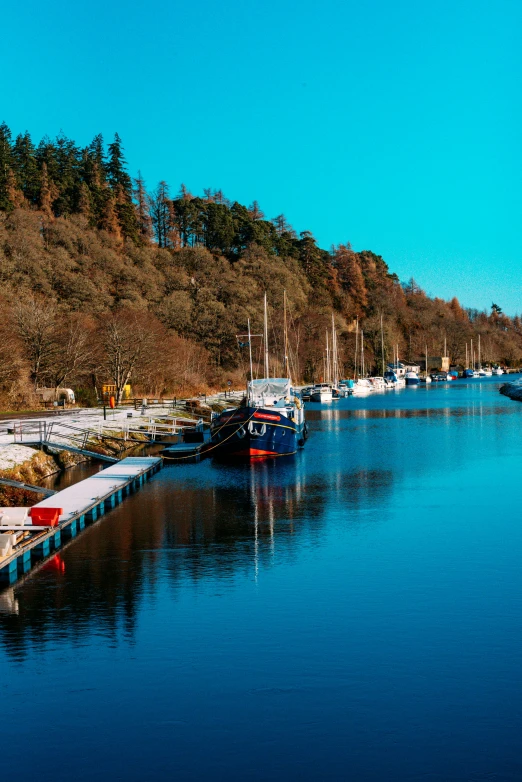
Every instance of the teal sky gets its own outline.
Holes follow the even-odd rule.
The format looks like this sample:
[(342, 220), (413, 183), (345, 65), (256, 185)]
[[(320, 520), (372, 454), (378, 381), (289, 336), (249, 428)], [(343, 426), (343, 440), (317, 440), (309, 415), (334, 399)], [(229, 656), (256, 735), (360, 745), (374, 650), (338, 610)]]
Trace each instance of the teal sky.
[(200, 0), (197, 4), (160, 0), (152, 4), (112, 1), (42, 3), (28, 0), (2, 8), (2, 25), (0, 115), (16, 133), (29, 129), (35, 139), (61, 131), (83, 145), (100, 131), (108, 138), (117, 130), (122, 136), (131, 174), (140, 168), (150, 187), (165, 178), (175, 193), (183, 181), (194, 194), (206, 187), (221, 188), (229, 198), (248, 204), (256, 198), (268, 218), (283, 212), (297, 231), (310, 229), (323, 247), (350, 240), (355, 249), (370, 249), (382, 255), (402, 280), (412, 276), (431, 294), (448, 298), (456, 294), (464, 305), (482, 309), (497, 301), (509, 314), (522, 311), (521, 261), (522, 3), (518, 0), (460, 0), (432, 2), (415, 0), (252, 2)]

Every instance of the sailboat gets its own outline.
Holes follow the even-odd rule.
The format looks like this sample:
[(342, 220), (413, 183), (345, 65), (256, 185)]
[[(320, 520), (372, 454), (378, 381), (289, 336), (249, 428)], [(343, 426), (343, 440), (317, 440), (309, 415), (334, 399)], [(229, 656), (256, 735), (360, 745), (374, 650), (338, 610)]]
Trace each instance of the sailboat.
[[(246, 395), (240, 407), (225, 410), (212, 421), (210, 442), (203, 451), (212, 456), (221, 457), (255, 459), (293, 454), (305, 443), (308, 433), (303, 402), (298, 391), (293, 388), (290, 377), (278, 378), (269, 377), (269, 364), (267, 299), (265, 293), (264, 302), (264, 326), (263, 333), (265, 378), (253, 379), (253, 372), (250, 322), (248, 318), (248, 339), (250, 363), (250, 379), (247, 384)], [(286, 298), (285, 301), (285, 352), (287, 347), (286, 332)]]
[(332, 312), (332, 387), (333, 399), (336, 400), (347, 397), (351, 394), (352, 386), (346, 381), (341, 381), (340, 376), (340, 365), (337, 334), (335, 326), (334, 315)]
[[(465, 363), (466, 365), (463, 372), (463, 378), (468, 379), (474, 377), (474, 373), (471, 367), (471, 346), (468, 352), (468, 345), (467, 342), (465, 347), (466, 351), (466, 359)], [(472, 347), (472, 340), (471, 345)]]
[[(365, 377), (365, 368), (364, 345), (364, 332), (361, 328), (360, 345), (360, 366), (361, 370), (360, 374), (363, 376), (355, 380), (351, 395), (358, 396), (367, 395), (374, 390), (372, 385), (369, 379)], [(357, 323), (356, 339), (357, 341), (358, 329), (358, 325)]]
[(432, 378), (429, 373), (428, 370), (428, 353), (427, 346), (426, 344), (425, 351), (425, 376), (420, 378), (421, 383), (429, 384), (432, 383)]
[(384, 374), (384, 378), (385, 382), (395, 388), (403, 388), (405, 385), (404, 369), (399, 360), (399, 348), (398, 344), (393, 349), (393, 363), (388, 365), (387, 370)]
[(478, 373), (480, 377), (490, 377), (493, 373), (491, 369), (487, 370), (482, 367), (481, 358), (481, 338), (479, 333), (478, 352)]
[(310, 397), (311, 401), (322, 403), (327, 403), (332, 402), (333, 396), (333, 390), (330, 380), (331, 370), (330, 365), (331, 361), (328, 328), (326, 331), (326, 345), (325, 370), (324, 374), (326, 382), (322, 382), (314, 385), (310, 392)]
[(473, 340), (470, 340), (471, 363), (471, 364), (473, 372), (472, 377), (476, 378), (480, 377), (479, 372), (476, 368), (475, 353), (473, 346)]
[[(372, 376), (368, 378), (374, 391), (384, 391), (388, 388), (391, 387), (383, 376)], [(383, 317), (381, 313), (381, 352), (382, 370), (384, 373), (384, 345), (383, 322)]]

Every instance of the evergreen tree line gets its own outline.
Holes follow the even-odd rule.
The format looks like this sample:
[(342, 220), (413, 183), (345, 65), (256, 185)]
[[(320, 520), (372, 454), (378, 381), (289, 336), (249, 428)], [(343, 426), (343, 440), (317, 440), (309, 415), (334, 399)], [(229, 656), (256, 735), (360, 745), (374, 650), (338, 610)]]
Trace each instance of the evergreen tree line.
[(117, 133), (107, 146), (101, 135), (97, 135), (90, 144), (82, 148), (61, 133), (54, 141), (45, 136), (36, 146), (27, 131), (13, 139), (10, 129), (4, 121), (0, 127), (0, 209), (9, 212), (18, 207), (37, 208), (50, 217), (65, 217), (80, 213), (87, 218), (90, 226), (105, 230), (119, 237), (146, 243), (154, 238), (161, 248), (203, 247), (232, 259), (239, 257), (252, 242), (279, 256), (301, 258), (310, 274), (312, 265), (323, 266), (328, 262), (328, 253), (318, 248), (310, 232), (304, 231), (298, 237), (283, 214), (267, 221), (256, 200), (248, 207), (228, 200), (220, 190), (205, 189), (203, 197), (194, 197), (183, 184), (174, 198), (166, 181), (161, 181), (153, 192), (148, 192), (140, 172), (134, 180), (128, 173), (121, 140)]

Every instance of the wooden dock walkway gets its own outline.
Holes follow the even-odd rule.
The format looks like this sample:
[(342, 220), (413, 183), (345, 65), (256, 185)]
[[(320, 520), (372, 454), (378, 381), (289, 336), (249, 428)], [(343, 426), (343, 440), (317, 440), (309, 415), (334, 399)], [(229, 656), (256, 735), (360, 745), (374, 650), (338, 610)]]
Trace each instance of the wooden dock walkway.
[[(116, 464), (47, 498), (36, 504), (33, 508), (61, 508), (62, 512), (57, 526), (33, 533), (26, 530), (9, 555), (0, 558), (0, 584), (14, 584), (19, 576), (29, 572), (35, 564), (61, 548), (62, 543), (73, 538), (90, 523), (94, 522), (136, 490), (162, 467), (162, 459), (157, 457), (127, 457)], [(16, 531), (16, 526), (11, 528), (3, 527), (0, 532)]]

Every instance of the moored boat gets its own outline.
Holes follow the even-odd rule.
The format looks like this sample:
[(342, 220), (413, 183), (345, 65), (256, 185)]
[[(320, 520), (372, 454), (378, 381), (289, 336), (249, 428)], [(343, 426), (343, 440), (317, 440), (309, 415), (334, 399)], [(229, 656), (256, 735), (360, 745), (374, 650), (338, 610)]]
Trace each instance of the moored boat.
[(367, 395), (373, 392), (373, 387), (368, 379), (364, 378), (361, 378), (355, 381), (352, 391), (353, 396), (358, 396)]
[(419, 385), (420, 381), (419, 377), (416, 372), (410, 371), (412, 372), (407, 372), (405, 375), (405, 380), (406, 386), (415, 386)]
[(352, 394), (353, 389), (354, 381), (350, 379), (351, 380), (345, 380), (341, 381), (338, 385), (339, 393), (346, 397)]
[(226, 410), (212, 421), (210, 443), (202, 449), (202, 453), (218, 457), (248, 458), (262, 458), (294, 454), (304, 444), (308, 434), (303, 403), (298, 392), (293, 389), (289, 378), (266, 378), (249, 381), (244, 403), (238, 408)]
[[(213, 419), (211, 423), (211, 438), (209, 443), (202, 447), (200, 453), (207, 456), (249, 459), (254, 459), (295, 454), (298, 448), (304, 445), (308, 432), (305, 420), (304, 404), (298, 391), (292, 387), (291, 378), (269, 378), (268, 322), (266, 293), (264, 300), (264, 329), (263, 333), (265, 378), (252, 379), (247, 382), (246, 394), (238, 408), (227, 409)], [(284, 299), (284, 365), (288, 366), (286, 316), (286, 293)], [(248, 319), (248, 341), (250, 364), (250, 377), (253, 378), (253, 368), (250, 323)]]
[(310, 398), (312, 402), (326, 403), (331, 402), (333, 398), (333, 393), (331, 385), (326, 383), (321, 383), (313, 386), (310, 392)]
[(370, 382), (374, 391), (382, 391), (386, 390), (387, 385), (385, 379), (379, 376), (378, 376), (368, 378)]

